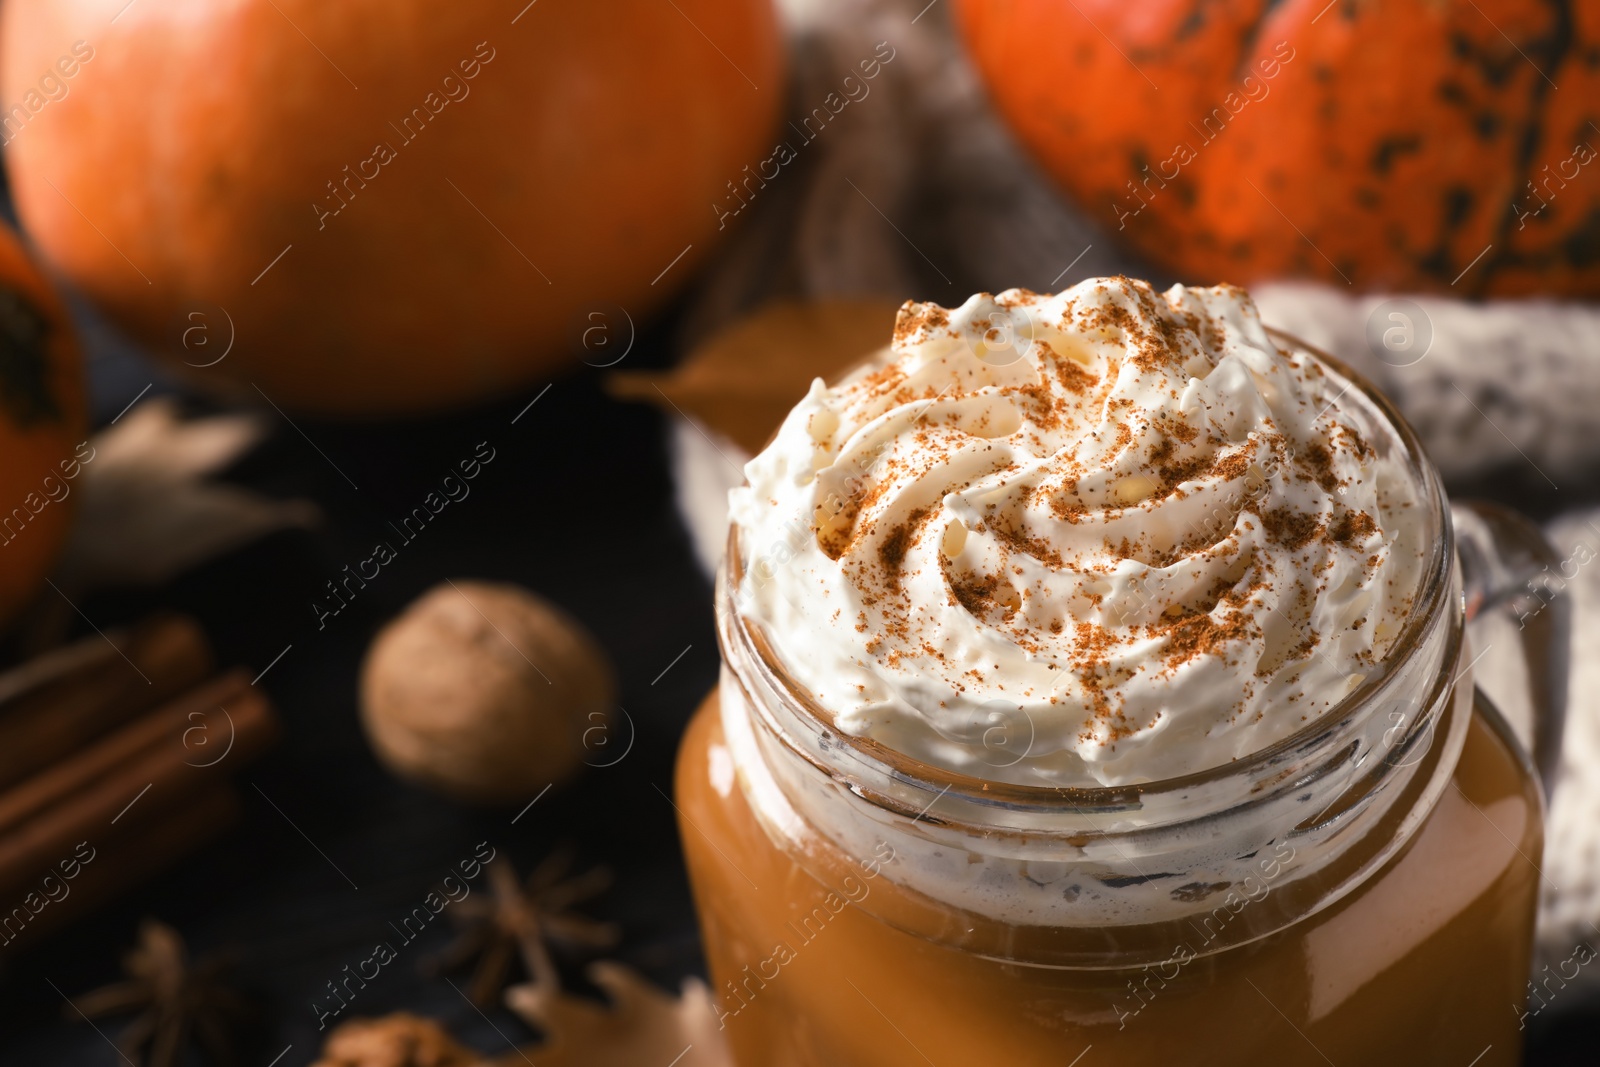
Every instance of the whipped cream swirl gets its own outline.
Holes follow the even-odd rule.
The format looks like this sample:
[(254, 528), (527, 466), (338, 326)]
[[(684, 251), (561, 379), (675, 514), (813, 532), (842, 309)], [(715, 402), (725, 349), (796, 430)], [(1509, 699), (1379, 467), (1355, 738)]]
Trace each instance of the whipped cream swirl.
[(1417, 488), (1390, 428), (1373, 408), (1310, 357), (1281, 351), (1265, 331), (1247, 294), (1233, 287), (1153, 289), (1141, 281), (1093, 278), (1052, 297), (1019, 290), (973, 296), (957, 310), (907, 302), (890, 348), (832, 388), (817, 379), (729, 499), (744, 571), (737, 592), (741, 613), (764, 629), (784, 667), (849, 734), (868, 736), (919, 761), (990, 780), (1061, 786), (1134, 784), (1217, 767), (1286, 737), (1342, 699), (1374, 671), (1406, 621), (1424, 560)]

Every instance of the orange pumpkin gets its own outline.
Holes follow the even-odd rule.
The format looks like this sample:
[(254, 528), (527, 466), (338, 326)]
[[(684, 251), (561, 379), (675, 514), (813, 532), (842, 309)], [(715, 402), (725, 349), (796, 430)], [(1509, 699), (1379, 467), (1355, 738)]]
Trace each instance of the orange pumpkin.
[(1445, 3), (1430, 0), (1222, 0), (1207, 4), (1166, 0), (960, 0), (958, 24), (1002, 115), (1049, 172), (1109, 231), (1189, 281), (1305, 276), (1361, 288), (1484, 294), (1600, 294), (1600, 5), (1505, 0)]
[(613, 0), (609, 2), (370, 0), (7, 0), (0, 12), (0, 92), (8, 168), (21, 221), (48, 259), (124, 327), (202, 379), (252, 384), (279, 406), (333, 414), (388, 414), (440, 408), (518, 389), (578, 356), (585, 327), (626, 331), (685, 282), (718, 238), (727, 186), (766, 156), (785, 89), (780, 31), (770, 0)]
[(11, 621), (25, 604), (39, 592), (66, 539), (84, 464), (93, 460), (93, 447), (87, 444), (87, 420), (81, 354), (64, 304), (36, 267), (12, 230), (0, 223), (0, 625)]

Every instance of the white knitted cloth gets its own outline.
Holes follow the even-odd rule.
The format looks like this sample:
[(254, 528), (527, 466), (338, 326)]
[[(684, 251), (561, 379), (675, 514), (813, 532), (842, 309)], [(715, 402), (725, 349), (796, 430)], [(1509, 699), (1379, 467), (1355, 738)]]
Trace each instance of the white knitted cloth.
[[(938, 0), (783, 0), (793, 37), (790, 112), (797, 124), (827, 106), (828, 123), (780, 132), (796, 157), (752, 199), (682, 322), (685, 346), (772, 297), (866, 295), (959, 302), (972, 292), (1021, 287), (1050, 292), (1089, 276), (1121, 272), (1160, 279), (1058, 196), (994, 118), (974, 74), (961, 55)], [(1505, 471), (1552, 499), (1581, 497), (1600, 462), (1600, 308), (1544, 301), (1469, 303), (1437, 297), (1358, 296), (1315, 285), (1281, 284), (1254, 288), (1264, 320), (1344, 358), (1383, 387), (1413, 423), (1449, 482)], [(1537, 968), (1569, 959), (1580, 942), (1600, 947), (1600, 664), (1582, 652), (1600, 631), (1600, 568), (1582, 565), (1561, 594), (1572, 597), (1577, 634), (1563, 765), (1549, 822)], [(726, 530), (726, 492), (738, 479), (739, 448), (681, 420), (671, 431), (680, 504), (706, 571), (720, 558)], [(1600, 561), (1600, 511), (1565, 514), (1548, 528), (1563, 558)], [(1515, 635), (1508, 626), (1476, 669), (1491, 695), (1516, 690)], [(870, 81), (860, 78), (859, 62), (883, 55), (882, 41), (894, 51)], [(1600, 968), (1585, 968), (1576, 982), (1600, 998)], [(1551, 1008), (1581, 1003), (1575, 990)]]

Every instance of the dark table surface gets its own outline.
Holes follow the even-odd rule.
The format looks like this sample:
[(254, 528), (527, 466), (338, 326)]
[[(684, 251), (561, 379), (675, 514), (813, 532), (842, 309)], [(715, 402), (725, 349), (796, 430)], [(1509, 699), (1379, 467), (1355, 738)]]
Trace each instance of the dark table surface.
[[(709, 584), (697, 569), (674, 507), (661, 418), (653, 411), (608, 400), (597, 372), (581, 371), (485, 407), (437, 419), (376, 426), (277, 419), (271, 439), (225, 474), (227, 480), (272, 496), (313, 499), (325, 517), (316, 530), (282, 532), (199, 567), (157, 591), (98, 593), (79, 606), (102, 629), (171, 606), (201, 619), (224, 662), (260, 670), (284, 653), (262, 680), (284, 722), (283, 740), (269, 755), (237, 775), (244, 817), (232, 831), (120, 901), (26, 955), (1, 952), (0, 1065), (109, 1065), (120, 1062), (103, 1033), (65, 1017), (63, 998), (112, 981), (142, 916), (155, 916), (180, 929), (195, 954), (228, 951), (260, 1017), (242, 1041), (247, 1067), (299, 1067), (312, 1061), (320, 1045), (314, 1002), (346, 964), (354, 965), (478, 842), (489, 841), (525, 871), (559, 845), (571, 846), (582, 865), (606, 864), (616, 884), (587, 911), (620, 924), (625, 938), (613, 954), (668, 987), (703, 967), (669, 794), (675, 743), (688, 717), (714, 682), (717, 663)], [(637, 733), (626, 757), (542, 798), (514, 824), (517, 811), (465, 809), (393, 779), (376, 764), (356, 723), (357, 679), (362, 653), (378, 628), (424, 590), (449, 576), (518, 581), (561, 604), (597, 634), (621, 673), (620, 701)], [(534, 1035), (503, 1009), (481, 1015), (447, 981), (425, 975), (418, 963), (449, 940), (448, 924), (436, 923), (358, 994), (348, 1015), (410, 1010), (442, 1018), (464, 1041), (489, 1054)], [(366, 557), (391, 520), (410, 511), (457, 462), (486, 440), (497, 452), (463, 501), (448, 508), (321, 630), (311, 604), (344, 565)], [(92, 321), (87, 321), (97, 418), (104, 423), (152, 380), (154, 396), (170, 388), (156, 371)], [(1558, 1014), (1555, 1005), (1534, 1022), (1527, 1062), (1544, 1067), (1599, 1063), (1600, 1014)], [(629, 366), (662, 365), (670, 359), (660, 326), (629, 355)]]
[[(268, 495), (313, 499), (325, 515), (318, 530), (282, 532), (198, 568), (158, 591), (99, 593), (79, 605), (101, 630), (168, 606), (200, 618), (222, 662), (260, 670), (289, 648), (262, 680), (284, 723), (282, 742), (236, 778), (245, 814), (234, 830), (135, 893), (27, 955), (6, 959), (0, 1064), (116, 1064), (118, 1057), (94, 1028), (64, 1020), (62, 998), (111, 981), (141, 916), (155, 916), (180, 929), (195, 954), (226, 950), (237, 960), (236, 977), (262, 1010), (244, 1063), (265, 1065), (291, 1044), (281, 1067), (308, 1064), (320, 1045), (312, 1002), (344, 966), (361, 960), (479, 842), (488, 841), (526, 872), (553, 848), (571, 846), (581, 866), (603, 863), (615, 872), (615, 886), (589, 910), (620, 924), (626, 939), (613, 955), (670, 987), (703, 966), (671, 807), (657, 789), (670, 793), (675, 739), (716, 676), (709, 584), (697, 570), (673, 504), (660, 418), (648, 409), (608, 401), (593, 373), (560, 379), (512, 424), (546, 382), (497, 404), (435, 420), (381, 425), (338, 425), (295, 419), (303, 436), (280, 419), (269, 440), (225, 476)], [(637, 733), (625, 758), (546, 795), (512, 826), (517, 810), (469, 810), (397, 781), (374, 763), (356, 719), (359, 660), (377, 629), (423, 591), (448, 577), (516, 581), (561, 604), (590, 628), (609, 652), (621, 676), (620, 701)], [(448, 923), (435, 923), (351, 1003), (350, 1015), (407, 1009), (441, 1017), (474, 1046), (491, 1053), (533, 1034), (505, 1010), (482, 1017), (448, 983), (422, 975), (417, 963), (450, 939)], [(485, 440), (496, 451), (465, 499), (448, 507), (323, 629), (311, 606), (344, 565), (358, 561), (451, 470)], [(107, 420), (159, 374), (94, 330), (96, 414)], [(629, 362), (649, 362), (652, 346), (641, 342)], [(629, 741), (619, 726), (615, 752)]]

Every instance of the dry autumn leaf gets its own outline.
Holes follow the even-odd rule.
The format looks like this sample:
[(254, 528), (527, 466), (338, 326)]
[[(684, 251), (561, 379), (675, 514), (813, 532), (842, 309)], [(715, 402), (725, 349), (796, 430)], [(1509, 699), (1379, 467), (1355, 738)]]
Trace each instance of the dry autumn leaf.
[(681, 365), (667, 372), (615, 372), (608, 382), (611, 393), (619, 398), (653, 403), (696, 420), (753, 454), (763, 445), (816, 377), (830, 378), (886, 345), (893, 332), (898, 306), (882, 300), (775, 301), (732, 324), (695, 349)]
[(79, 510), (56, 580), (61, 587), (74, 594), (104, 587), (161, 585), (186, 569), (282, 527), (313, 525), (319, 514), (309, 501), (277, 501), (239, 487), (204, 480), (254, 447), (266, 434), (260, 418), (235, 414), (184, 420), (170, 399), (158, 397), (143, 403), (92, 439), (93, 458), (82, 465)]
[(680, 998), (664, 993), (629, 967), (604, 961), (589, 968), (589, 977), (607, 996), (609, 1003), (566, 994), (553, 975), (509, 989), (506, 1004), (544, 1035), (543, 1042), (489, 1057), (462, 1046), (436, 1021), (402, 1012), (378, 1018), (353, 1019), (332, 1030), (314, 1067), (519, 1067), (530, 1062), (540, 1067), (638, 1067), (644, 1063), (676, 1067), (733, 1067), (707, 988), (696, 979), (685, 981)]
[[(527, 1050), (540, 1067), (637, 1067), (641, 1064), (672, 1064), (676, 1067), (732, 1067), (732, 1060), (719, 1027), (707, 987), (695, 978), (685, 981), (679, 998), (662, 992), (645, 978), (621, 964), (606, 962), (591, 965), (587, 975), (608, 996), (609, 1004), (567, 995), (551, 983), (528, 983), (511, 988), (506, 995), (507, 1005), (545, 1035), (545, 1042)], [(504, 1067), (521, 1061), (510, 1055), (497, 1062)]]

